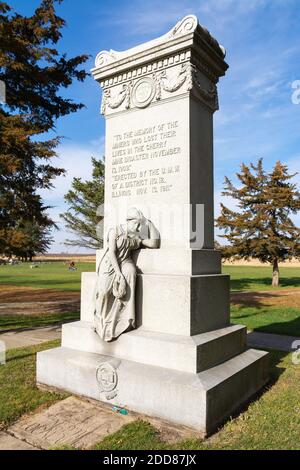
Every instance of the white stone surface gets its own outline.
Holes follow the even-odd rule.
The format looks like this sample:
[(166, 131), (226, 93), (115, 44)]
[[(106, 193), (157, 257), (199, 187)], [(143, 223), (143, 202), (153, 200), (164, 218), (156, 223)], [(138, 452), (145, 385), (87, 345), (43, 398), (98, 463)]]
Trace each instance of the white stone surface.
[[(178, 250), (175, 256), (173, 248), (166, 248), (164, 249), (154, 249), (150, 250), (144, 249), (138, 250), (132, 255), (137, 267), (138, 272), (145, 274), (182, 274), (191, 275), (214, 274), (221, 274), (221, 257), (220, 252), (213, 250), (194, 250), (186, 249)], [(106, 250), (96, 250), (96, 269), (97, 269), (105, 251)]]
[(229, 326), (230, 321), (229, 294), (229, 275), (203, 275), (196, 276), (174, 275), (149, 275), (137, 275), (136, 320), (136, 325), (142, 325), (147, 330), (180, 335), (195, 335)]
[[(39, 352), (37, 356), (37, 383), (63, 389), (76, 394), (107, 402), (149, 415), (159, 417), (174, 422), (193, 427), (205, 435), (214, 431), (220, 423), (258, 391), (268, 381), (268, 354), (264, 352), (255, 350), (249, 350), (235, 357), (220, 365), (198, 374), (194, 374), (158, 367), (151, 366), (111, 357), (64, 348), (58, 348), (50, 350)], [(114, 374), (104, 374), (99, 382), (98, 367), (114, 371)]]
[(80, 316), (82, 321), (86, 321), (93, 322), (94, 312), (94, 293), (95, 285), (97, 277), (95, 272), (83, 272), (81, 276), (81, 301)]
[[(214, 251), (213, 170), (213, 114), (218, 108), (217, 83), (228, 67), (224, 60), (224, 50), (193, 17), (183, 18), (166, 36), (123, 52), (105, 51), (98, 55), (92, 73), (103, 89), (101, 111), (106, 119), (105, 170), (105, 210), (104, 249), (108, 228), (115, 226), (125, 219), (128, 208), (135, 207), (154, 223), (161, 235), (160, 250), (141, 251), (135, 255), (138, 271), (136, 290), (136, 319), (137, 331), (123, 334), (117, 341), (104, 344), (92, 332), (95, 273), (83, 273), (82, 281), (81, 323), (64, 326), (63, 348), (37, 353), (37, 379), (39, 383), (65, 389), (77, 394), (127, 407), (133, 410), (197, 428), (204, 434), (210, 433), (227, 417), (266, 383), (268, 378), (267, 353), (261, 351), (245, 350), (245, 327), (229, 327), (229, 277), (221, 274), (220, 255)], [(101, 255), (98, 251), (97, 267)]]
[[(153, 221), (162, 234), (161, 247), (214, 249), (213, 180), (213, 113), (218, 107), (218, 101), (216, 84), (228, 67), (224, 60), (224, 52), (206, 30), (198, 25), (193, 15), (181, 20), (164, 39), (160, 38), (122, 53), (104, 51), (98, 55), (93, 75), (103, 88), (102, 111), (106, 118), (106, 133), (105, 154), (106, 158), (105, 201), (106, 208), (104, 233), (123, 219), (128, 207), (135, 206)], [(196, 211), (196, 205), (203, 206), (203, 218), (190, 214), (190, 203)], [(191, 243), (192, 233), (198, 222), (199, 226), (196, 239)]]
[[(144, 329), (168, 334), (183, 335), (195, 335), (229, 326), (230, 309), (229, 304), (229, 275), (207, 275), (191, 276), (185, 275), (139, 274), (137, 278), (136, 299), (136, 326), (143, 325)], [(96, 273), (82, 273), (81, 321), (93, 322), (93, 294), (96, 277)]]
[(246, 327), (235, 325), (215, 331), (194, 336), (171, 335), (149, 331), (139, 328), (120, 336), (116, 341), (106, 342), (100, 339), (93, 329), (92, 323), (80, 321), (63, 325), (62, 344), (64, 348), (76, 349), (81, 351), (116, 357), (146, 364), (177, 370), (196, 373), (214, 366), (246, 350)]

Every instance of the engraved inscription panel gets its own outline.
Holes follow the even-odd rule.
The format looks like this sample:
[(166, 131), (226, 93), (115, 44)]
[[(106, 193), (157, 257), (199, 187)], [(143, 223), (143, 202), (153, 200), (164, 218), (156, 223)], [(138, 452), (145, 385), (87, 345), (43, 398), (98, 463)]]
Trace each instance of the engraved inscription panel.
[(107, 119), (107, 135), (105, 153), (106, 170), (105, 175), (105, 214), (104, 233), (115, 224), (122, 223), (129, 207), (136, 207), (142, 211), (146, 217), (150, 219), (158, 226), (162, 227), (161, 235), (162, 237), (161, 246), (177, 246), (186, 242), (184, 236), (176, 233), (176, 241), (174, 226), (180, 222), (181, 226), (188, 226), (188, 210), (190, 197), (189, 174), (189, 105), (188, 96), (184, 98), (133, 111), (124, 115), (120, 114)]
[(112, 183), (111, 190), (112, 198), (117, 198), (126, 196), (131, 197), (148, 194), (148, 195), (165, 192), (169, 192), (174, 190), (174, 185), (180, 173), (182, 148), (178, 140), (179, 120), (172, 120), (149, 126), (127, 131), (120, 134), (113, 135), (111, 154), (112, 172)]

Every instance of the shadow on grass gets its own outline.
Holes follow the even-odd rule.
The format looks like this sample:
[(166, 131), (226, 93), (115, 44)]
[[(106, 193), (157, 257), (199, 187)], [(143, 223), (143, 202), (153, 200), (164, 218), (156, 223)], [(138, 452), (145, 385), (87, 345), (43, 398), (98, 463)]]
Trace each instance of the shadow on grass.
[(23, 316), (17, 315), (5, 317), (0, 315), (0, 333), (20, 332), (25, 331), (35, 330), (36, 328), (51, 327), (59, 326), (65, 323), (72, 322), (78, 320), (80, 316), (79, 312), (73, 312), (62, 315), (28, 316), (30, 315)]
[[(281, 367), (280, 365), (286, 356), (290, 354), (287, 352), (270, 350), (263, 348), (270, 353), (269, 358), (269, 372), (270, 370), (269, 380), (260, 390), (249, 399), (240, 406), (231, 414), (230, 419), (235, 419), (242, 413), (246, 412), (250, 408), (251, 404), (258, 400), (266, 393), (276, 384), (280, 377), (285, 371), (287, 367)], [(219, 433), (228, 421), (227, 417), (222, 424), (210, 435), (207, 437), (212, 437)], [(254, 349), (261, 349), (259, 348), (251, 348)]]
[[(231, 290), (236, 291), (249, 290), (253, 289), (253, 285), (257, 289), (257, 286), (262, 285), (271, 288), (271, 278), (269, 277), (262, 278), (258, 277), (259, 278), (249, 278), (231, 279)], [(300, 277), (281, 277), (280, 282), (280, 288), (293, 287), (300, 287)], [(277, 289), (273, 289), (277, 291)]]
[(259, 326), (254, 328), (253, 331), (268, 333), (276, 334), (280, 335), (293, 336), (300, 337), (300, 311), (299, 313), (299, 317), (290, 321), (284, 322), (276, 322), (265, 325)]
[(20, 349), (20, 354), (15, 355), (6, 359), (6, 363), (9, 363), (16, 360), (23, 359), (33, 356), (35, 356), (36, 352), (28, 353), (29, 352), (25, 353), (26, 352), (22, 353), (21, 350), (21, 348), (16, 348), (19, 349)]
[[(80, 279), (75, 278), (65, 279), (58, 278), (56, 279), (47, 279), (35, 278), (37, 279), (30, 278), (27, 280), (23, 278), (18, 279), (18, 278), (11, 276), (7, 276), (5, 280), (2, 284), (7, 285), (12, 285), (24, 287), (29, 286), (27, 287), (48, 288), (52, 288), (56, 290), (68, 290), (76, 292), (80, 290)], [(74, 286), (75, 283), (79, 285)]]
[[(148, 449), (157, 450), (161, 449), (176, 450), (194, 450), (198, 449), (205, 450), (217, 450), (220, 436), (219, 433), (229, 421), (229, 418), (224, 419), (224, 423), (219, 425), (214, 434), (210, 434), (210, 439), (203, 439), (199, 438), (195, 430), (195, 437), (189, 438), (175, 442), (169, 443), (163, 440), (163, 435), (154, 427), (147, 422), (146, 416), (145, 419), (135, 421), (124, 426), (117, 432), (108, 436), (92, 448), (98, 450), (135, 450)], [(254, 401), (258, 399), (275, 385), (281, 375), (286, 369), (280, 364), (286, 354), (278, 351), (270, 353), (271, 373), (270, 382), (255, 395), (231, 414), (231, 418), (236, 418), (241, 413), (245, 412)], [(235, 434), (240, 432), (239, 426), (235, 426)], [(230, 430), (227, 434), (227, 440), (230, 435)], [(221, 394), (218, 399), (222, 400)]]
[(239, 293), (239, 292), (231, 294), (231, 304), (237, 306), (242, 309), (252, 307), (259, 309), (266, 307), (264, 300), (272, 298), (272, 292), (268, 291), (258, 291), (256, 292), (243, 292)]

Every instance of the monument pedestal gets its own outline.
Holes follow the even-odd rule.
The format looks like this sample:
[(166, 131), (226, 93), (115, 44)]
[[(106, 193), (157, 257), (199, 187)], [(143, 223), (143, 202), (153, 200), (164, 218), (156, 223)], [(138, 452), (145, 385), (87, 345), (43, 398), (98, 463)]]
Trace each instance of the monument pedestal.
[[(37, 353), (37, 383), (62, 389), (81, 395), (196, 428), (203, 435), (209, 434), (261, 389), (268, 381), (268, 353), (247, 348), (245, 326), (230, 325), (229, 276), (221, 275), (221, 256), (214, 248), (213, 180), (213, 114), (218, 108), (217, 82), (227, 69), (224, 50), (192, 14), (182, 20), (168, 33), (162, 37), (124, 52), (104, 51), (98, 54), (93, 75), (103, 88), (102, 111), (106, 119), (105, 178), (105, 232), (124, 221), (128, 207), (142, 212), (160, 232), (161, 249), (137, 250), (133, 257), (137, 270), (137, 281), (134, 293), (134, 278), (129, 292), (135, 296), (135, 311), (136, 329), (123, 334), (113, 341), (105, 343), (94, 331), (94, 291), (97, 273), (83, 273), (81, 289), (81, 321), (62, 326), (62, 347)], [(97, 269), (105, 252), (97, 251)]]
[[(93, 326), (93, 305), (91, 297), (96, 279), (96, 273), (82, 273), (81, 321), (62, 325), (62, 347), (37, 353), (37, 383), (57, 388), (139, 412), (196, 428), (204, 436), (213, 432), (224, 420), (245, 403), (268, 382), (268, 353), (247, 348), (247, 332), (245, 326), (229, 324), (228, 276), (216, 275), (203, 276), (139, 274), (137, 281), (137, 318), (141, 325), (136, 329), (121, 335), (116, 341), (104, 342), (95, 332)], [(150, 297), (142, 295), (143, 291), (156, 293)]]
[[(211, 434), (227, 418), (237, 410), (265, 385), (268, 379), (268, 368), (267, 353), (251, 349), (245, 351), (220, 364), (198, 373), (186, 372), (175, 368), (176, 363), (171, 361), (174, 368), (168, 368), (96, 353), (81, 351), (77, 346), (83, 340), (81, 335), (77, 340), (76, 348), (62, 347), (38, 353), (37, 370), (37, 383), (69, 391), (69, 392), (102, 401), (148, 415), (158, 417), (195, 428), (203, 436)], [(196, 350), (185, 345), (185, 357)], [(177, 362), (179, 367), (184, 367), (181, 359)], [(157, 343), (154, 333), (152, 344)], [(168, 345), (161, 349), (171, 349)], [(180, 351), (178, 344), (175, 350)]]

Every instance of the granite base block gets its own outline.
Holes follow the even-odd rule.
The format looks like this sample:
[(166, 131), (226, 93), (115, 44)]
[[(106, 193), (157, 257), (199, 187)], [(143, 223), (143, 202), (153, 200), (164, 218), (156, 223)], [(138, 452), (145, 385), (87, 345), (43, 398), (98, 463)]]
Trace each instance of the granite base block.
[(157, 417), (195, 428), (203, 435), (211, 434), (228, 417), (237, 409), (245, 403), (265, 385), (268, 379), (268, 353), (250, 349), (229, 360), (224, 363), (197, 374), (171, 370), (167, 368), (152, 366), (118, 358), (61, 347), (37, 353), (37, 383), (69, 391), (69, 392), (109, 403), (151, 416)]

